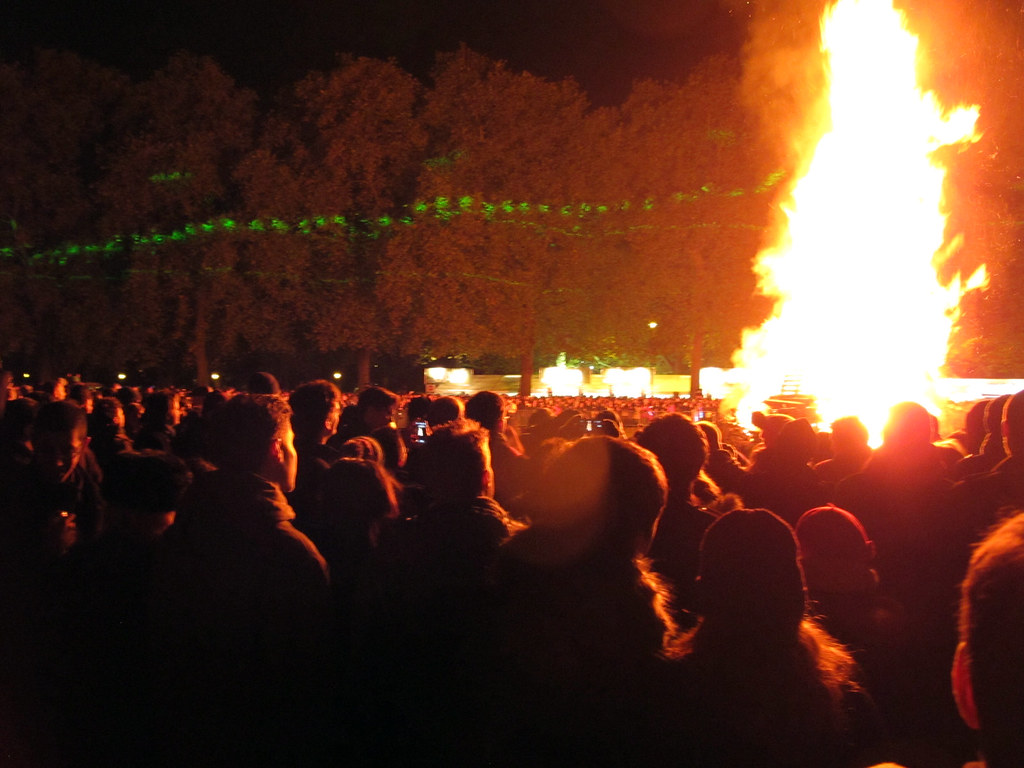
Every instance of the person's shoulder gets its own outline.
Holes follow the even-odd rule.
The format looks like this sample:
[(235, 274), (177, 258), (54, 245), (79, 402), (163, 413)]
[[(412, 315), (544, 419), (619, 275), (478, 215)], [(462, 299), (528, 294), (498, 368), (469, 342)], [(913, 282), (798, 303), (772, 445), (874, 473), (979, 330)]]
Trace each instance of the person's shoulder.
[(283, 520), (276, 523), (275, 530), (278, 544), (282, 553), (291, 561), (304, 564), (309, 569), (314, 569), (323, 573), (326, 579), (327, 571), (326, 562), (317, 547), (308, 536), (299, 530), (288, 520)]
[(303, 533), (297, 529), (288, 521), (282, 521), (275, 526), (272, 561), (275, 578), (282, 579), (281, 586), (286, 583), (306, 589), (313, 589), (319, 591), (328, 586), (330, 582), (330, 573), (328, 564), (314, 543)]
[(972, 493), (989, 488), (1001, 481), (1000, 473), (994, 469), (992, 470), (970, 473), (964, 476), (953, 483), (952, 488), (953, 493), (959, 495)]
[(688, 501), (674, 498), (670, 495), (669, 500), (664, 509), (657, 529), (661, 531), (663, 527), (683, 531), (696, 531), (701, 533), (705, 530), (718, 518), (706, 508), (696, 506)]
[(489, 440), (489, 446), (493, 459), (513, 461), (520, 460), (526, 460), (525, 456), (517, 451), (505, 435), (492, 433)]

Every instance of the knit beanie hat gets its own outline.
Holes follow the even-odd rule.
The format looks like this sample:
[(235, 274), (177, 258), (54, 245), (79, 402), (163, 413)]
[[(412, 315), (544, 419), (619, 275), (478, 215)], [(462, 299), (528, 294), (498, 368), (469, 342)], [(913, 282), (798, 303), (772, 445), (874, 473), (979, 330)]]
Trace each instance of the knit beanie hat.
[(726, 619), (733, 623), (750, 625), (754, 629), (795, 629), (803, 618), (805, 609), (805, 590), (803, 574), (798, 559), (798, 547), (792, 528), (778, 516), (765, 509), (738, 509), (725, 514), (707, 529), (701, 545), (698, 585), (698, 613), (706, 617)]
[(859, 520), (847, 511), (831, 505), (811, 509), (804, 513), (798, 521), (795, 529), (800, 548), (807, 585), (813, 595), (821, 592), (853, 594), (873, 591), (877, 586), (877, 574), (871, 567), (875, 549)]

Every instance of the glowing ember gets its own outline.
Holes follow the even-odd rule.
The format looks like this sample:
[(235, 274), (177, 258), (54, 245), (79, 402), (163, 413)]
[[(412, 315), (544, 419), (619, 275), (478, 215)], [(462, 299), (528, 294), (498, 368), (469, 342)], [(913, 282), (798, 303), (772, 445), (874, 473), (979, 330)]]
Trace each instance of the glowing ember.
[(975, 141), (976, 107), (943, 111), (932, 93), (922, 93), (915, 81), (916, 38), (905, 29), (902, 15), (886, 0), (840, 0), (823, 18), (823, 46), (830, 74), (831, 128), (818, 144), (806, 175), (797, 184), (787, 207), (788, 229), (775, 246), (759, 254), (756, 265), (761, 292), (778, 299), (773, 316), (757, 330), (748, 330), (733, 362), (749, 374), (749, 390), (736, 412), (742, 422), (788, 382), (798, 381), (801, 392), (814, 394), (823, 425), (840, 416), (858, 414), (876, 437), (892, 403), (913, 399), (929, 407), (933, 400), (932, 382), (944, 360), (959, 298), (966, 289), (958, 279), (946, 287), (939, 285), (935, 268), (957, 245), (944, 243), (946, 217), (941, 203), (945, 172), (931, 156), (939, 146)]

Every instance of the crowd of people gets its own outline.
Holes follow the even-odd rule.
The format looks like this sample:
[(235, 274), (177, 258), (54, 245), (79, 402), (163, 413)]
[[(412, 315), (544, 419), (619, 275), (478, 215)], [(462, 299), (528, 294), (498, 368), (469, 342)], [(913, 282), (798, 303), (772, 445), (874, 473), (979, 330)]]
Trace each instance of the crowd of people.
[(854, 415), (820, 432), (805, 419), (759, 413), (756, 445), (735, 444), (717, 423), (714, 400), (535, 399), (521, 402), (486, 390), (469, 397), (398, 396), (378, 386), (348, 396), (323, 379), (283, 392), (274, 376), (259, 372), (242, 392), (100, 389), (58, 381), (31, 392), (0, 385), (0, 518), (0, 759), (12, 766), (324, 765), (329, 764), (790, 766), (860, 768), (891, 760), (911, 768), (960, 766), (979, 750), (988, 768), (1024, 764), (1024, 498), (1024, 393), (977, 403), (958, 434), (941, 436), (920, 403), (895, 403), (878, 449)]

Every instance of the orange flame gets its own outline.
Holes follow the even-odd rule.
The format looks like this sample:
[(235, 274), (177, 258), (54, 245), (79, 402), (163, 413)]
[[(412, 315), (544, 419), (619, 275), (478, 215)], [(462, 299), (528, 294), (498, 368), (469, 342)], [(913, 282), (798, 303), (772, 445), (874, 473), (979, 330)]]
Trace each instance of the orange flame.
[(945, 171), (932, 156), (939, 146), (976, 141), (977, 107), (943, 110), (932, 92), (922, 92), (916, 82), (917, 38), (905, 28), (903, 16), (886, 0), (840, 0), (823, 16), (823, 47), (829, 71), (831, 127), (819, 141), (805, 176), (796, 185), (786, 209), (788, 227), (775, 246), (760, 253), (755, 264), (760, 291), (777, 299), (774, 313), (760, 328), (746, 331), (733, 363), (747, 372), (749, 389), (736, 411), (741, 422), (781, 390), (784, 380), (799, 379), (801, 392), (814, 395), (823, 425), (843, 415), (859, 415), (877, 439), (891, 404), (913, 399), (929, 407), (935, 402), (933, 381), (945, 359), (949, 335), (961, 294), (985, 276), (983, 271), (962, 286), (959, 277), (946, 287), (939, 284), (935, 268), (959, 246), (959, 237), (945, 243), (946, 216), (941, 202)]

